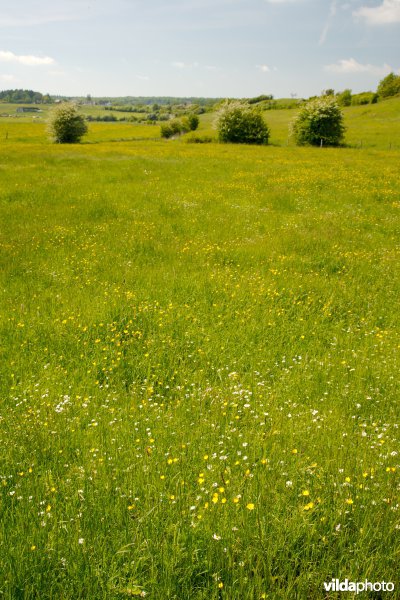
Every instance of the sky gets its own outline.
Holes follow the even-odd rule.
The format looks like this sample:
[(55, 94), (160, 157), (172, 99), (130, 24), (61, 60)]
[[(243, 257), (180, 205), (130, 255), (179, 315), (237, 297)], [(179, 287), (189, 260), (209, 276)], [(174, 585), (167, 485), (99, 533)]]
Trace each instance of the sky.
[(67, 0), (0, 0), (0, 89), (24, 88), (51, 94), (106, 96), (169, 96), (250, 97), (262, 94), (272, 94), (276, 97), (308, 97), (328, 88), (340, 91), (349, 87), (354, 93), (375, 89), (379, 81), (390, 72), (400, 73), (400, 0)]

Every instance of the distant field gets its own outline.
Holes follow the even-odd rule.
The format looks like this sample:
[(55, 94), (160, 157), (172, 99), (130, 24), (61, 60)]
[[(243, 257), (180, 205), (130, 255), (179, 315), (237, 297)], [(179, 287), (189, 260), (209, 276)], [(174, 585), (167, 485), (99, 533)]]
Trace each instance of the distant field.
[[(400, 98), (394, 98), (372, 105), (359, 106), (344, 108), (345, 124), (347, 128), (345, 142), (352, 147), (365, 147), (381, 149), (395, 149), (400, 150)], [(45, 122), (51, 107), (43, 105), (43, 112), (36, 115), (26, 113), (10, 118), (0, 117), (0, 143), (5, 140), (7, 133), (10, 140), (21, 142), (25, 140), (35, 142), (48, 143), (45, 132)], [(126, 122), (102, 123), (90, 122), (89, 127), (89, 136), (84, 140), (90, 142), (126, 140), (145, 138), (156, 138), (160, 136), (159, 125), (150, 126)], [(294, 145), (289, 135), (289, 124), (296, 114), (296, 109), (265, 110), (264, 116), (271, 130), (270, 144), (279, 146)], [(200, 117), (199, 133), (215, 137), (216, 133), (213, 124), (215, 117), (215, 113), (206, 113)], [(118, 118), (122, 116), (128, 116), (132, 113), (107, 112), (104, 107), (94, 106), (83, 106), (81, 110), (83, 114), (93, 116), (115, 114)], [(0, 113), (16, 115), (16, 108), (20, 105), (0, 104)], [(143, 117), (143, 114), (135, 113), (136, 117)], [(32, 127), (25, 127), (28, 122)]]
[[(323, 149), (285, 147), (286, 124), (294, 111), (269, 111), (266, 116), (273, 132), (269, 148), (159, 140), (159, 127), (109, 123), (93, 124), (83, 145), (50, 145), (41, 123), (0, 120), (0, 403), (0, 596), (8, 600), (115, 600), (145, 596), (153, 600), (320, 600), (337, 597), (324, 592), (323, 583), (331, 578), (394, 582), (398, 591), (400, 458), (399, 407), (399, 152), (387, 143), (399, 133), (398, 101), (346, 110), (349, 141), (364, 140), (363, 148)], [(209, 126), (209, 115), (202, 119), (203, 133)]]

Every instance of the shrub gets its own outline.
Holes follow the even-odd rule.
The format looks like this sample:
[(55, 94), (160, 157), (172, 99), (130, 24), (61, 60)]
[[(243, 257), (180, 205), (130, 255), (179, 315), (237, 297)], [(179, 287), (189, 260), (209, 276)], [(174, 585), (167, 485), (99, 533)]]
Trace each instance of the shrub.
[(392, 72), (382, 79), (379, 84), (377, 90), (378, 95), (383, 98), (394, 96), (400, 93), (400, 75), (396, 75)]
[(204, 135), (200, 135), (196, 133), (190, 133), (185, 138), (185, 142), (190, 143), (211, 143), (214, 139), (210, 136)]
[(352, 94), (350, 89), (346, 89), (342, 92), (337, 94), (337, 99), (340, 105), (343, 106), (350, 106), (352, 102)]
[(182, 120), (184, 125), (188, 131), (194, 131), (198, 128), (199, 124), (199, 119), (197, 115), (195, 114), (190, 114)]
[(161, 137), (168, 139), (175, 136), (180, 135), (187, 132), (188, 130), (187, 126), (178, 119), (172, 119), (166, 123), (161, 125)]
[(63, 103), (52, 109), (48, 122), (48, 132), (55, 143), (75, 143), (79, 142), (82, 136), (86, 134), (88, 129), (83, 116), (79, 114), (78, 110), (75, 104), (69, 103)]
[(315, 98), (303, 106), (294, 120), (291, 125), (291, 133), (294, 137), (297, 145), (320, 145), (337, 146), (342, 142), (344, 135), (345, 128), (343, 122), (343, 114), (336, 100), (332, 97)]
[(219, 140), (223, 142), (257, 144), (268, 144), (270, 131), (259, 110), (242, 101), (226, 101), (222, 106), (218, 113), (216, 123), (215, 123), (218, 133)]
[(351, 105), (355, 106), (359, 105), (363, 105), (372, 104), (377, 102), (378, 96), (376, 93), (370, 92), (361, 92), (363, 93), (356, 94), (352, 96)]

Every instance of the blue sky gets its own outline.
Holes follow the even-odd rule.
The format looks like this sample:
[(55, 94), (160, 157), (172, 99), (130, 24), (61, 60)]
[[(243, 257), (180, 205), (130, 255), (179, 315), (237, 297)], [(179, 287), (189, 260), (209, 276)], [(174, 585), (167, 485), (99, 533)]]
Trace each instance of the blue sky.
[(247, 97), (270, 92), (276, 97), (288, 97), (292, 94), (307, 98), (329, 87), (339, 90), (350, 88), (355, 92), (374, 89), (381, 78), (391, 71), (400, 72), (400, 0), (173, 0), (22, 0), (12, 3), (8, 0), (0, 0), (0, 89), (27, 88), (54, 94), (79, 95), (171, 95), (176, 96)]

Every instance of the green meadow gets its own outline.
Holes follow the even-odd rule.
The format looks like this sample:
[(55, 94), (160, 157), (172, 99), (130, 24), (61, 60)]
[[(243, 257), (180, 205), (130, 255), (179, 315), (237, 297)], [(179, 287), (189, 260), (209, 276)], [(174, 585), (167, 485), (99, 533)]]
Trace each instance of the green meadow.
[[(161, 140), (159, 126), (90, 122), (88, 135), (80, 145), (53, 145), (46, 139), (44, 122), (2, 118), (0, 122), (0, 404), (0, 597), (9, 600), (115, 600), (144, 597), (154, 600), (322, 600), (357, 596), (325, 591), (323, 583), (334, 579), (393, 583), (396, 591), (381, 595), (371, 591), (358, 597), (399, 598), (400, 523), (399, 336), (400, 102), (396, 100), (345, 109), (348, 148), (298, 148), (287, 142), (287, 126), (295, 110), (268, 111), (265, 116), (271, 128), (271, 145), (263, 147)], [(210, 131), (211, 115), (203, 115), (200, 134)]]

